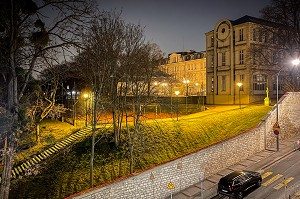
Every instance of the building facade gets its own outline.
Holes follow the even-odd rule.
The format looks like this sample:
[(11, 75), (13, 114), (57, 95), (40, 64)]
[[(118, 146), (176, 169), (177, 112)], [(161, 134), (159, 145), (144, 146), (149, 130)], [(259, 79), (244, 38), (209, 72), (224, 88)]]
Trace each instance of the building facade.
[(180, 52), (176, 52), (169, 54), (167, 58), (163, 62), (160, 66), (161, 70), (170, 76), (161, 82), (155, 82), (160, 89), (158, 90), (164, 95), (170, 95), (170, 94), (174, 95), (176, 90), (178, 96), (193, 96), (197, 95), (206, 96), (206, 63), (205, 52), (197, 52), (192, 50), (190, 51)]
[[(266, 21), (249, 16), (245, 16), (233, 21), (226, 19), (219, 20), (212, 31), (206, 33), (206, 77), (207, 81), (206, 100), (206, 104), (246, 104), (258, 102), (262, 102), (268, 94), (271, 98), (275, 98), (276, 92), (276, 72), (278, 69), (269, 64), (268, 65), (264, 62), (257, 61), (259, 56), (257, 52), (256, 55), (253, 50), (255, 46), (268, 46), (269, 54), (276, 52), (275, 48), (272, 50), (272, 44), (277, 43), (271, 35), (264, 34), (260, 31), (262, 26), (266, 25)], [(279, 94), (282, 94), (281, 86), (279, 84)], [(272, 59), (272, 56), (264, 57), (264, 59)], [(241, 83), (239, 88), (238, 83)]]

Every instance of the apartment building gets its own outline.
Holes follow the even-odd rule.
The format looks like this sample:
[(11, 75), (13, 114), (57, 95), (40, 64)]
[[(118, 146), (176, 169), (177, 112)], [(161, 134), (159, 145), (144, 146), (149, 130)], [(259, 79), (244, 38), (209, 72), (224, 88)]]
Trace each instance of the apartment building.
[[(247, 15), (236, 20), (222, 19), (217, 22), (213, 30), (206, 33), (206, 78), (207, 82), (206, 99), (206, 104), (237, 104), (239, 103), (246, 104), (258, 102), (262, 102), (268, 93), (271, 98), (275, 98), (276, 94), (276, 75), (279, 69), (272, 64), (278, 56), (276, 48), (276, 38), (273, 32), (262, 31), (262, 27), (270, 26), (270, 22)], [(283, 95), (282, 84), (282, 78), (284, 74), (284, 69), (279, 78), (279, 94)], [(265, 50), (260, 54), (253, 49), (262, 45)], [(270, 62), (265, 62), (261, 60), (267, 60)]]
[(197, 95), (206, 96), (206, 63), (205, 52), (197, 52), (193, 50), (189, 51), (179, 52), (175, 52), (168, 55), (168, 56), (159, 67), (167, 74), (170, 76), (164, 80), (161, 80), (161, 82), (155, 82), (159, 88), (160, 93), (163, 95), (170, 95), (170, 94), (174, 95), (175, 91), (179, 91), (179, 96), (190, 96)]

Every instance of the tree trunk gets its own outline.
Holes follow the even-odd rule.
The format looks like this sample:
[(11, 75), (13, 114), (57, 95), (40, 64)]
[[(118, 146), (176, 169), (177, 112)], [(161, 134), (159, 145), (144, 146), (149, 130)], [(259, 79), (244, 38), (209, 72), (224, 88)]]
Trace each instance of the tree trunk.
[(93, 186), (93, 168), (94, 154), (95, 140), (95, 136), (97, 120), (97, 98), (95, 92), (94, 95), (94, 103), (93, 120), (92, 137), (92, 147), (91, 151), (90, 168), (90, 188), (94, 187)]
[(15, 134), (14, 132), (10, 132), (10, 136), (8, 138), (8, 144), (7, 151), (4, 157), (5, 158), (5, 162), (2, 174), (2, 178), (3, 180), (1, 184), (1, 188), (0, 197), (2, 199), (8, 199), (9, 197), (10, 183), (12, 167), (14, 158), (15, 148)]
[(7, 101), (8, 99), (7, 113), (9, 114), (10, 120), (9, 126), (8, 135), (7, 151), (5, 155), (5, 161), (3, 170), (2, 175), (2, 179), (0, 193), (0, 199), (8, 199), (9, 195), (11, 175), (12, 167), (14, 158), (16, 142), (16, 137), (15, 137), (18, 127), (18, 108), (19, 104), (18, 97), (18, 85), (16, 72), (15, 59), (15, 52), (17, 39), (15, 33), (15, 28), (14, 16), (13, 12), (14, 8), (13, 1), (11, 0), (10, 26), (11, 28), (10, 35), (9, 62), (9, 73), (8, 92)]
[[(4, 145), (3, 152), (2, 154), (4, 155), (2, 156), (5, 157), (7, 150), (7, 135), (5, 135), (4, 141)], [(5, 160), (3, 157), (2, 161), (3, 166), (4, 164), (4, 160)]]
[(40, 142), (40, 124), (39, 121), (36, 125), (36, 141), (38, 145)]

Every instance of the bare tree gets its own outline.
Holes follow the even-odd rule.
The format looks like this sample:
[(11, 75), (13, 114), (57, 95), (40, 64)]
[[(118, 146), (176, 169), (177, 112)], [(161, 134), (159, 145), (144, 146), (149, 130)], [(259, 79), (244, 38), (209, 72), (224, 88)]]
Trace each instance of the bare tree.
[[(262, 71), (269, 76), (273, 78), (273, 83), (276, 76), (281, 74), (280, 78), (285, 81), (279, 81), (284, 83), (280, 84), (280, 87), (286, 91), (294, 91), (299, 90), (299, 73), (297, 73), (291, 63), (293, 59), (299, 58), (300, 54), (300, 2), (297, 0), (271, 0), (269, 5), (268, 5), (261, 10), (262, 18), (264, 20), (257, 20), (258, 22), (253, 29), (252, 35), (253, 41), (257, 41), (252, 45), (252, 49), (248, 56), (252, 59), (248, 59), (254, 67), (253, 69)], [(293, 73), (289, 72), (293, 70)]]
[[(59, 47), (61, 53), (67, 52), (71, 45), (77, 45), (78, 37), (77, 33), (79, 32), (81, 26), (85, 24), (84, 21), (86, 15), (92, 8), (90, 3), (86, 1), (75, 1), (71, 0), (53, 1), (36, 2), (31, 0), (11, 0), (0, 2), (1, 10), (0, 15), (0, 30), (1, 46), (7, 46), (2, 53), (5, 57), (0, 61), (6, 65), (2, 66), (5, 70), (1, 72), (6, 85), (7, 91), (4, 96), (2, 105), (5, 107), (7, 118), (10, 118), (10, 128), (6, 128), (8, 143), (5, 158), (5, 162), (2, 174), (2, 181), (1, 185), (0, 198), (8, 199), (11, 175), (11, 169), (13, 164), (16, 141), (16, 132), (21, 130), (22, 126), (19, 121), (20, 103), (28, 84), (33, 71), (37, 69), (40, 57), (44, 56), (48, 59), (52, 57), (47, 57), (47, 53), (52, 50), (57, 52)], [(24, 68), (26, 72), (23, 84), (18, 81), (18, 68)], [(49, 17), (49, 13), (55, 14)], [(54, 21), (49, 21), (50, 18)]]
[[(290, 91), (300, 91), (299, 73), (291, 65), (291, 60), (295, 59), (300, 57), (300, 2), (297, 0), (272, 0), (269, 5), (261, 10), (262, 16), (265, 19), (274, 23), (276, 28), (272, 30), (271, 39), (277, 43), (277, 54), (273, 57), (277, 57), (277, 62), (280, 63), (281, 68), (280, 69), (284, 66), (289, 66), (291, 72), (285, 74), (285, 83), (283, 86), (285, 90)], [(279, 62), (284, 59), (286, 61)], [(271, 30), (269, 27), (269, 32)]]
[[(135, 132), (139, 132), (141, 112), (140, 109), (135, 107), (141, 107), (142, 97), (149, 95), (149, 91), (153, 75), (157, 73), (158, 61), (162, 58), (162, 54), (157, 45), (151, 44), (145, 42), (143, 29), (140, 25), (128, 24), (121, 19), (121, 13), (114, 12), (104, 12), (94, 20), (93, 24), (83, 39), (86, 48), (76, 57), (75, 62), (84, 78), (89, 79), (94, 97), (94, 116), (97, 112), (95, 105), (100, 105), (104, 107), (112, 113), (114, 141), (117, 147), (119, 144), (122, 131), (128, 134), (129, 142), (129, 150), (132, 158), (133, 141), (137, 137), (133, 138), (128, 126), (123, 127), (123, 117), (127, 125), (129, 116), (135, 118)], [(91, 168), (91, 186), (93, 186), (93, 163), (95, 138), (93, 132), (92, 141)], [(128, 102), (129, 95), (139, 99)], [(129, 103), (134, 107), (133, 111), (128, 111)], [(97, 123), (96, 118), (93, 123), (94, 125)]]

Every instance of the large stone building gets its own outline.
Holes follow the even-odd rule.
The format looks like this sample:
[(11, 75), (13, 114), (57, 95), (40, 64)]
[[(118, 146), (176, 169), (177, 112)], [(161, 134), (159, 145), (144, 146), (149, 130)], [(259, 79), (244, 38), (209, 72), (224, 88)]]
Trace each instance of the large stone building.
[[(168, 56), (160, 66), (160, 68), (167, 74), (171, 76), (162, 81), (161, 84), (160, 90), (162, 94), (169, 95), (172, 93), (174, 96), (175, 91), (179, 91), (179, 96), (186, 96), (201, 95), (201, 96), (206, 94), (206, 63), (205, 52), (198, 52), (191, 50), (192, 51), (179, 52), (175, 52), (168, 55)], [(156, 82), (157, 84), (160, 82)]]
[[(206, 77), (207, 81), (206, 102), (208, 104), (237, 104), (239, 103), (246, 104), (258, 102), (262, 102), (267, 94), (267, 89), (271, 98), (275, 98), (276, 94), (276, 74), (277, 69), (271, 65), (267, 65), (262, 62), (257, 62), (258, 55), (254, 55), (253, 48), (255, 46), (268, 46), (272, 54), (277, 51), (272, 51), (272, 47), (276, 42), (273, 35), (262, 34), (261, 27), (270, 25), (264, 20), (246, 15), (234, 21), (226, 19), (219, 20), (216, 24), (214, 30), (206, 33)], [(283, 94), (281, 88), (281, 82), (279, 88), (279, 95)], [(236, 86), (238, 82), (242, 83), (241, 87)], [(269, 58), (263, 57), (267, 59), (272, 59), (272, 55)]]

